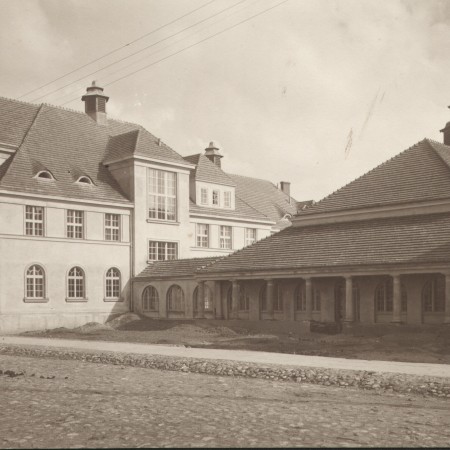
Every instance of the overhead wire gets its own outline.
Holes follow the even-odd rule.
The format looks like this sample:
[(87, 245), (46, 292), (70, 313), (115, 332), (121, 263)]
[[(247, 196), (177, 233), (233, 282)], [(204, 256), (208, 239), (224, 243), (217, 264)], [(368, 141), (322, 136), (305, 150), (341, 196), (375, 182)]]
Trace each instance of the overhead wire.
[[(104, 87), (109, 86), (128, 77), (147, 69), (178, 54), (182, 53), (184, 51), (194, 47), (208, 40), (225, 32), (235, 28), (240, 25), (249, 21), (285, 3), (290, 0), (283, 0), (275, 5), (270, 7), (251, 16), (235, 24), (220, 31), (184, 48), (165, 57), (160, 59), (129, 74), (105, 84)], [(79, 99), (79, 96), (78, 96), (62, 104), (61, 106), (65, 105)]]
[[(239, 9), (232, 12), (226, 16), (207, 24), (206, 26), (202, 27), (187, 35), (161, 48), (130, 64), (126, 66), (112, 72), (102, 75), (102, 81), (107, 79), (112, 76), (127, 70), (136, 65), (142, 63), (142, 61), (163, 51), (185, 40), (210, 27), (230, 18), (232, 16), (246, 8), (260, 2), (260, 0), (254, 0), (254, 1), (244, 6)], [(72, 96), (72, 92), (68, 93), (70, 94), (65, 94), (60, 97), (55, 99), (54, 102), (58, 102), (63, 101)]]
[(107, 57), (153, 34), (157, 32), (202, 9), (219, 0), (211, 0), (206, 3), (195, 9), (149, 32), (139, 37), (128, 43), (114, 49), (99, 57), (56, 78), (44, 84), (25, 93), (18, 97), (19, 100), (28, 95), (38, 91), (82, 69)]
[(112, 66), (130, 58), (142, 52), (177, 35), (219, 15), (236, 6), (247, 1), (248, 0), (239, 0), (238, 2), (223, 9), (218, 12), (180, 30), (173, 34), (151, 44), (135, 52), (105, 66), (86, 75), (49, 92), (31, 100), (33, 102), (40, 100), (46, 97), (62, 90), (86, 78), (96, 74)]

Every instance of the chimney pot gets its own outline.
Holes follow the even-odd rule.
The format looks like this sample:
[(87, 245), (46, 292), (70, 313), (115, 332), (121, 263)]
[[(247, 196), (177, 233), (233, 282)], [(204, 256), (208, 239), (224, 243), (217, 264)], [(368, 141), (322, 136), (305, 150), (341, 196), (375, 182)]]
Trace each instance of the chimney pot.
[(290, 182), (282, 181), (280, 183), (280, 187), (281, 191), (290, 196)]

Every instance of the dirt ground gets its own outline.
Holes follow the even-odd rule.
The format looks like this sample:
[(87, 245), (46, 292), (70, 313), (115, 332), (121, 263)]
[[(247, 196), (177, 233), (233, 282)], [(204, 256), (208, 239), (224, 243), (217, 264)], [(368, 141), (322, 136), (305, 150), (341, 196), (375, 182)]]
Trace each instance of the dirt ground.
[(364, 359), (450, 364), (450, 325), (422, 326), (413, 327), (407, 326), (382, 325), (344, 329), (342, 333), (330, 335), (310, 332), (303, 324), (292, 323), (288, 326), (275, 321), (256, 322), (246, 321), (199, 320), (155, 320), (128, 313), (105, 324), (92, 323), (73, 329), (61, 328), (36, 332), (22, 333), (27, 336), (74, 339), (110, 341), (189, 346), (203, 348), (238, 349), (284, 353)]

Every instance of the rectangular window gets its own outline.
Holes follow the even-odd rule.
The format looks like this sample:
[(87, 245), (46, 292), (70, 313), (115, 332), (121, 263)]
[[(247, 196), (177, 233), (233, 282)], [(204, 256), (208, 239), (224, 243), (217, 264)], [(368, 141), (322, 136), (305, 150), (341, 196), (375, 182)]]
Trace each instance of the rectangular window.
[(216, 206), (219, 206), (220, 204), (220, 192), (217, 190), (213, 190), (212, 193), (212, 204)]
[(105, 239), (109, 241), (120, 241), (120, 215), (116, 214), (111, 214), (107, 213), (105, 216)]
[(209, 247), (209, 225), (205, 224), (197, 224), (196, 227), (196, 246), (199, 247)]
[(232, 227), (230, 226), (220, 226), (220, 248), (223, 249), (232, 249)]
[(231, 192), (227, 191), (225, 192), (224, 193), (224, 207), (227, 208), (231, 208)]
[(256, 229), (250, 228), (246, 228), (245, 231), (245, 245), (247, 246), (253, 244), (256, 240)]
[(26, 214), (25, 221), (26, 231), (26, 235), (35, 236), (44, 236), (44, 208), (36, 206), (26, 206)]
[(203, 205), (207, 205), (208, 203), (208, 189), (206, 188), (201, 188), (201, 204)]
[(149, 241), (149, 260), (152, 261), (175, 260), (178, 256), (178, 244), (174, 242)]
[(168, 221), (176, 221), (177, 190), (176, 177), (176, 173), (152, 169), (148, 169), (148, 215), (149, 219), (163, 220)]
[(73, 210), (67, 210), (67, 238), (83, 239), (84, 215), (83, 211)]

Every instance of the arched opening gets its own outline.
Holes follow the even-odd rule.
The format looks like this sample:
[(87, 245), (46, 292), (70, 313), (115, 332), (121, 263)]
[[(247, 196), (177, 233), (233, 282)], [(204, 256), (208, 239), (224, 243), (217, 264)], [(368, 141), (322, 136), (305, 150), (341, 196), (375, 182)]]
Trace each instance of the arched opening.
[(26, 287), (25, 298), (31, 300), (43, 300), (46, 294), (45, 289), (45, 272), (43, 268), (39, 265), (35, 264), (28, 268), (26, 272)]
[(184, 293), (182, 289), (179, 285), (172, 285), (169, 289), (167, 293), (167, 308), (168, 312), (173, 312), (184, 313), (185, 309), (185, 304)]
[[(208, 285), (204, 284), (204, 289), (203, 310), (207, 312), (208, 312), (212, 311), (213, 307), (213, 301), (212, 292)], [(193, 296), (193, 303), (194, 311), (196, 312), (201, 310), (200, 305), (199, 292), (199, 288), (198, 286), (194, 289)]]
[[(393, 312), (393, 282), (391, 277), (388, 277), (377, 285), (375, 289), (374, 295), (375, 317), (375, 322), (387, 322), (391, 321)], [(401, 313), (407, 313), (407, 292), (403, 283), (401, 283)]]
[(113, 267), (108, 270), (106, 274), (105, 281), (105, 295), (106, 299), (119, 299), (121, 290), (121, 275), (118, 269)]
[(142, 294), (142, 308), (143, 312), (159, 311), (159, 295), (157, 290), (154, 286), (148, 285), (144, 290)]
[(67, 298), (71, 300), (76, 300), (85, 299), (86, 295), (85, 274), (83, 270), (79, 267), (74, 267), (68, 272), (67, 283)]

